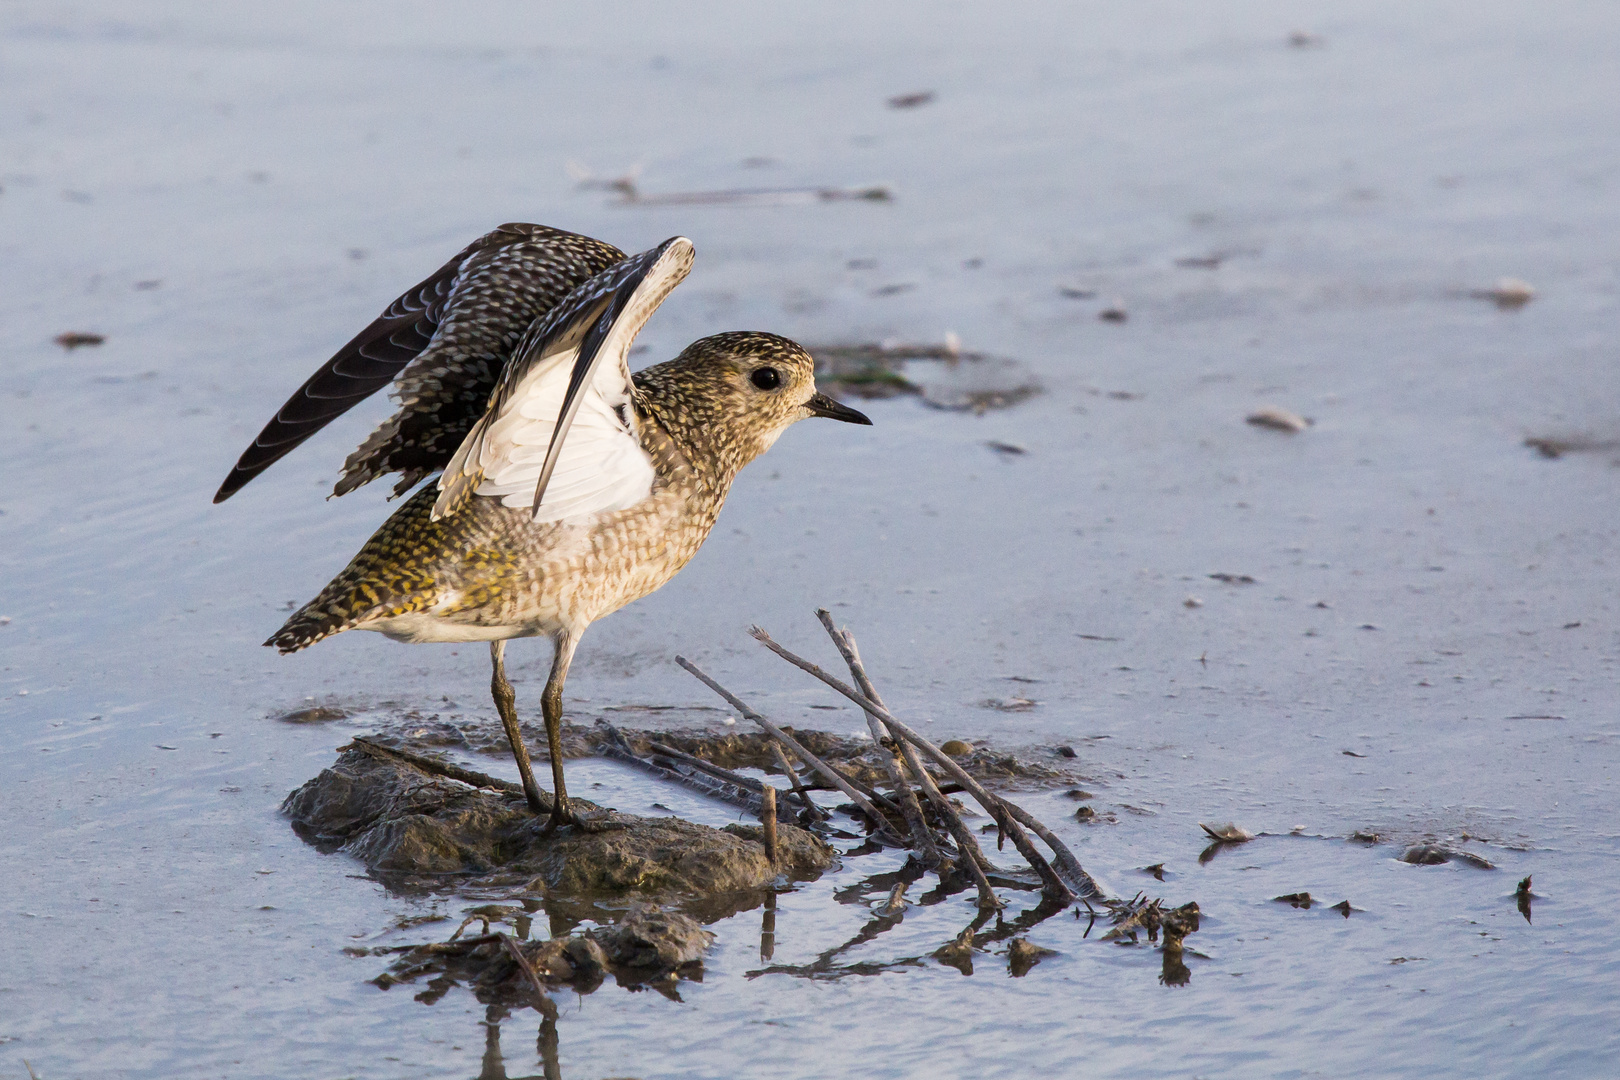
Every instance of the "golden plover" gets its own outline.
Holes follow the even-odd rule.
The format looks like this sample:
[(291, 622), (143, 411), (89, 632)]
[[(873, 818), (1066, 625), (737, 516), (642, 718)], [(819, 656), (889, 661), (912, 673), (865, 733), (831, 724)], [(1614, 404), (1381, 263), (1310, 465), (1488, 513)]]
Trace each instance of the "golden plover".
[(435, 471), (440, 477), (407, 500), (320, 595), (296, 612), (267, 643), (288, 654), (345, 629), (368, 629), (407, 642), (490, 642), (493, 671), (491, 689), (532, 809), (545, 810), (522, 738), (504, 665), (505, 642), (515, 637), (546, 636), (553, 642), (553, 664), (541, 702), (555, 787), (548, 829), (573, 818), (567, 803), (560, 739), (563, 684), (580, 637), (592, 622), (661, 587), (692, 558), (712, 528), (734, 478), (793, 422), (816, 415), (866, 425), (868, 418), (816, 391), (811, 357), (798, 344), (770, 333), (732, 332), (701, 339), (673, 360), (632, 373), (626, 362), (631, 343), (650, 315), (692, 267), (693, 246), (680, 236), (632, 258), (599, 241), (535, 225), (508, 224), (486, 235), (396, 302), (307, 381), (248, 448), (214, 499), (219, 503), (325, 424), (390, 381), (400, 408), (351, 455), (333, 494), (344, 494), (382, 474), (401, 472), (396, 496)]

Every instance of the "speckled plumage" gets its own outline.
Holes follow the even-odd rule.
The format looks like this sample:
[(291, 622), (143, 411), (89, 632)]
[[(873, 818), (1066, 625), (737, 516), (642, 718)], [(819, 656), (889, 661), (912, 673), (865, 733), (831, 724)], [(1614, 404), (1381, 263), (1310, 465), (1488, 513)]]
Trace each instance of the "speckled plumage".
[(341, 349), (289, 398), (246, 450), (213, 499), (222, 502), (265, 469), (363, 399), (392, 382), (399, 408), (349, 456), (333, 493), (340, 496), (392, 471), (402, 474), (393, 494), (398, 496), (447, 463), (471, 427), (483, 413), (490, 395), (522, 334), (583, 281), (626, 258), (621, 250), (589, 237), (530, 223), (507, 223), (475, 240), (428, 278), (402, 295), (376, 320)]
[(435, 469), (440, 481), (418, 492), (386, 522), (340, 574), (267, 642), (287, 654), (349, 629), (368, 629), (408, 642), (489, 641), (493, 696), (532, 810), (547, 805), (533, 777), (503, 659), (507, 639), (547, 635), (555, 652), (542, 702), (554, 782), (550, 828), (570, 819), (561, 752), (562, 690), (577, 642), (590, 623), (659, 588), (684, 567), (707, 538), (736, 474), (798, 419), (818, 415), (864, 424), (868, 419), (816, 392), (812, 357), (794, 342), (767, 333), (728, 332), (692, 344), (676, 359), (632, 375), (626, 358), (637, 331), (692, 267), (693, 244), (679, 236), (630, 258), (599, 242), (534, 226), (502, 226), (411, 292), (309, 380), (248, 449), (215, 498), (220, 502), (300, 441), (398, 373), (399, 411), (349, 457), (337, 495), (391, 470), (403, 473), (398, 494)]
[[(567, 632), (576, 637), (588, 624), (661, 587), (694, 556), (713, 526), (735, 475), (795, 420), (810, 414), (801, 403), (814, 393), (813, 362), (804, 350), (789, 340), (768, 334), (732, 333), (698, 341), (675, 360), (638, 372), (634, 379), (642, 445), (654, 461), (657, 478), (651, 496), (637, 507), (593, 517), (591, 521), (533, 523), (527, 510), (502, 506), (498, 499), (474, 496), (463, 509), (434, 523), (429, 517), (436, 490), (426, 488), (401, 507), (320, 595), (293, 615), (269, 643), (289, 653), (332, 634), (354, 628), (374, 629), (405, 640), (486, 640)], [(787, 385), (768, 394), (751, 387), (747, 374), (764, 362), (792, 375)]]

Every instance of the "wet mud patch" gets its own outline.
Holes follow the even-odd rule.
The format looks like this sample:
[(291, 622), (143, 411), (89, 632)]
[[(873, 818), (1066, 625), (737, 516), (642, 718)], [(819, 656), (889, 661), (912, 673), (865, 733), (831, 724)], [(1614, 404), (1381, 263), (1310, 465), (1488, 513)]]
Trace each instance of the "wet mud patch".
[(817, 386), (832, 396), (872, 399), (914, 396), (930, 407), (952, 411), (984, 412), (1012, 407), (1042, 392), (1042, 386), (1029, 370), (1016, 360), (963, 351), (953, 340), (939, 345), (896, 345), (870, 344), (810, 346), (808, 350), (816, 361)]
[(529, 811), (517, 786), (462, 770), (464, 779), (442, 774), (358, 740), (343, 750), (335, 764), (287, 796), (282, 808), (301, 837), (327, 851), (339, 851), (356, 859), (393, 889), (512, 889), (535, 894), (559, 894), (580, 900), (626, 896), (672, 898), (754, 891), (783, 877), (793, 880), (813, 877), (834, 863), (833, 849), (812, 834), (787, 823), (779, 824), (774, 865), (747, 825), (717, 829), (676, 818), (648, 818), (608, 811), (576, 799), (585, 814), (595, 814), (589, 827), (568, 826), (546, 835), (543, 821)]

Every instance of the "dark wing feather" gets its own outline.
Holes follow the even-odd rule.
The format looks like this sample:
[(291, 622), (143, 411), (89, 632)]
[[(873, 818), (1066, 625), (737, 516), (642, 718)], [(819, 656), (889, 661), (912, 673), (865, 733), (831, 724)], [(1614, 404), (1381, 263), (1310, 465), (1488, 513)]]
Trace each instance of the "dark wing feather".
[(401, 409), (374, 432), (348, 460), (334, 494), (343, 494), (387, 472), (404, 472), (397, 494), (445, 464), (482, 411), (519, 336), (576, 285), (625, 257), (618, 249), (590, 238), (538, 225), (510, 222), (485, 235), (397, 300), (375, 321), (339, 351), (288, 400), (240, 458), (213, 500), (224, 501), (266, 468), (363, 399), (399, 377)]
[(438, 328), (447, 297), (470, 247), (396, 300), (374, 322), (343, 347), (288, 399), (241, 456), (214, 497), (215, 504), (224, 501), (264, 470), (350, 408), (393, 380), (411, 360), (426, 348)]
[[(671, 289), (685, 277), (691, 265), (691, 243), (683, 237), (675, 237), (649, 251), (625, 261), (610, 271), (616, 280), (608, 285), (601, 312), (581, 341), (552, 439), (537, 482), (531, 511), (537, 515), (566, 437), (580, 406), (583, 388), (592, 381), (604, 358), (606, 341), (655, 268), (672, 261), (675, 268), (665, 270), (656, 295), (649, 304), (644, 296), (636, 325), (629, 327), (626, 347), (645, 319)], [(627, 395), (633, 390), (628, 370), (624, 370), (624, 390)], [(676, 260), (665, 258), (678, 247)]]
[[(501, 448), (503, 437), (491, 433), (508, 422), (521, 429), (523, 421), (507, 415), (519, 396), (546, 395), (543, 383), (528, 383), (531, 372), (540, 378), (551, 365), (567, 364), (568, 377), (558, 404), (557, 420), (543, 422), (551, 431), (547, 454), (538, 470), (532, 506), (536, 515), (588, 386), (594, 383), (612, 405), (628, 404), (634, 389), (626, 360), (629, 345), (651, 314), (689, 271), (694, 257), (690, 240), (674, 237), (655, 248), (619, 262), (576, 287), (544, 317), (535, 321), (517, 344), (482, 417), (445, 467), (439, 482), (441, 494), (433, 512), (434, 520), (460, 510), (489, 475), (500, 486), (526, 475), (528, 466), (508, 459)], [(603, 364), (614, 364), (615, 374), (597, 379)]]

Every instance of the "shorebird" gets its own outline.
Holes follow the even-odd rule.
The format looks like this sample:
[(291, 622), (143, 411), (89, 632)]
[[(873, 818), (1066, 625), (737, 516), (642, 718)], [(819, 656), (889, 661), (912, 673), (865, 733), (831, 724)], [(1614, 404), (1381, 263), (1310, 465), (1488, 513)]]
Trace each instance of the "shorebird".
[(547, 829), (578, 820), (568, 806), (561, 749), (562, 689), (580, 637), (591, 623), (664, 585), (693, 557), (713, 526), (734, 478), (790, 425), (811, 415), (870, 425), (870, 419), (816, 391), (812, 359), (800, 345), (770, 333), (732, 332), (701, 339), (672, 360), (632, 373), (626, 358), (637, 332), (692, 266), (693, 244), (677, 236), (633, 258), (590, 238), (535, 225), (508, 223), (481, 238), (396, 302), (303, 384), (247, 449), (214, 498), (218, 503), (355, 403), (392, 381), (400, 408), (351, 455), (333, 493), (339, 496), (391, 471), (401, 473), (396, 497), (439, 472), (388, 519), (342, 572), (265, 643), (289, 654), (346, 629), (374, 630), (404, 642), (490, 642), (491, 691), (531, 806), (538, 815), (546, 810), (521, 733), (503, 658), (508, 639), (550, 637), (554, 659), (541, 701), (554, 783)]

